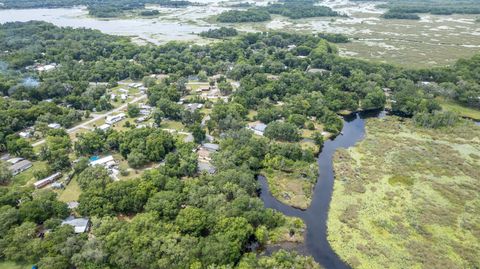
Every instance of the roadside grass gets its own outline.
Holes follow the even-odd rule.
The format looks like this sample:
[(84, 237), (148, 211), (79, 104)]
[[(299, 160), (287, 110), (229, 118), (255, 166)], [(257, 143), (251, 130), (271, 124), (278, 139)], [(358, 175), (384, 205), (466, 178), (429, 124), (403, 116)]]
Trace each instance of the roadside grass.
[(463, 117), (469, 118), (475, 120), (480, 120), (480, 110), (463, 106), (453, 101), (442, 99), (444, 98), (439, 98), (437, 99), (444, 110), (451, 111), (456, 113)]
[(480, 200), (478, 194), (480, 190), (480, 127), (474, 126), (471, 122), (463, 121), (456, 126), (440, 129), (424, 129), (414, 126), (411, 120), (401, 121), (394, 116), (381, 119), (367, 119), (367, 134), (365, 139), (352, 148), (337, 150), (334, 159), (335, 181), (328, 221), (328, 238), (334, 250), (354, 268), (475, 268), (480, 266)]

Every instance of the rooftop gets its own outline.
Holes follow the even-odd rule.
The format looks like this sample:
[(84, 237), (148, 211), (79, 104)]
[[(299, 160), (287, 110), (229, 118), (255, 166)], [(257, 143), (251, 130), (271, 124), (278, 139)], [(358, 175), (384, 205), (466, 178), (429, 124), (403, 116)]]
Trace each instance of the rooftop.
[(74, 227), (75, 234), (76, 233), (82, 233), (88, 231), (89, 219), (85, 218), (76, 218), (73, 216), (71, 216), (62, 221), (62, 225), (69, 225), (73, 227)]

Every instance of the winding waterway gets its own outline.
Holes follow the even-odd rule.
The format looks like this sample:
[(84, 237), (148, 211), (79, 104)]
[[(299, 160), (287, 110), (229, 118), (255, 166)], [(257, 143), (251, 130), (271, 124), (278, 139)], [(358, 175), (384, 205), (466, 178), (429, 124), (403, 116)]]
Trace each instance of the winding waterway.
[(275, 209), (288, 216), (300, 217), (306, 224), (305, 246), (310, 255), (323, 266), (328, 269), (332, 268), (337, 269), (350, 268), (345, 262), (341, 260), (331, 247), (327, 239), (327, 222), (329, 205), (331, 200), (333, 189), (334, 175), (332, 159), (335, 152), (338, 148), (347, 148), (355, 145), (357, 142), (362, 140), (365, 134), (365, 119), (371, 117), (383, 117), (386, 112), (362, 112), (346, 117), (342, 131), (343, 135), (338, 136), (332, 140), (326, 141), (322, 150), (318, 157), (319, 171), (319, 176), (315, 187), (312, 201), (310, 207), (306, 210), (297, 209), (282, 203), (272, 196), (269, 190), (268, 183), (264, 177), (259, 176), (259, 182), (261, 186), (261, 192), (260, 196), (267, 208)]

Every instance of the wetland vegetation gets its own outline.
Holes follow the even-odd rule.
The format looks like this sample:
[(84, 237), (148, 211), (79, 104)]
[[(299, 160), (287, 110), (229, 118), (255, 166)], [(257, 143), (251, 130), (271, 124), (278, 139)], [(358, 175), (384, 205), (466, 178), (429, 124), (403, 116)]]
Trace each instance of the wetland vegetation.
[[(142, 23), (162, 22), (166, 18), (182, 24), (182, 18), (192, 16), (196, 23), (210, 16), (209, 7), (234, 24), (198, 33), (202, 37), (221, 39), (205, 45), (177, 41), (158, 45), (133, 43), (132, 39), (83, 28), (61, 27), (37, 21), (0, 24), (0, 149), (3, 158), (21, 157), (32, 161), (32, 168), (13, 176), (8, 163), (0, 160), (0, 265), (36, 264), (43, 268), (237, 268), (319, 268), (318, 262), (324, 267), (355, 268), (412, 267), (479, 268), (479, 190), (480, 130), (465, 118), (480, 119), (480, 55), (458, 60), (450, 66), (406, 67), (340, 56), (342, 48), (359, 45), (351, 35), (332, 33), (310, 33), (314, 27), (354, 22), (363, 29), (386, 28), (385, 34), (401, 29), (421, 35), (416, 26), (429, 24), (427, 15), (421, 15), (419, 21), (384, 21), (371, 2), (371, 8), (358, 13), (345, 9), (317, 5), (316, 0), (283, 0), (278, 3), (254, 6), (239, 5), (237, 10), (218, 3), (199, 5), (184, 1), (120, 2), (99, 6), (86, 4), (88, 9), (106, 17), (145, 12), (162, 13), (158, 18), (142, 18)], [(79, 234), (61, 222), (69, 214), (91, 218), (91, 231)], [(65, 186), (34, 189), (33, 183), (59, 171)], [(452, 26), (464, 23), (463, 32), (475, 28), (472, 17), (458, 23), (439, 15)], [(365, 117), (385, 109), (391, 115), (365, 121)], [(287, 32), (270, 30), (276, 22), (288, 22)], [(114, 159), (105, 166), (91, 165), (103, 155)], [(374, 11), (376, 24), (358, 18), (369, 14)], [(51, 9), (71, 2), (48, 2)], [(263, 16), (271, 18), (257, 23), (247, 22)], [(17, 4), (7, 0), (3, 8), (12, 8)], [(66, 202), (79, 202), (75, 208), (68, 208)], [(444, 46), (443, 37), (431, 41)], [(25, 8), (42, 2), (24, 2)], [(112, 124), (111, 115), (120, 117)], [(418, 47), (431, 45), (418, 41)], [(121, 23), (122, 19), (102, 22)], [(301, 254), (279, 248), (299, 250)], [(333, 187), (333, 201), (328, 212)], [(295, 27), (306, 28), (297, 33)], [(475, 30), (471, 34), (475, 46)]]
[(335, 174), (335, 183), (328, 223), (328, 237), (335, 251), (354, 268), (380, 268), (384, 267), (399, 268), (409, 267), (434, 268), (474, 268), (479, 266), (478, 257), (480, 253), (479, 236), (480, 219), (478, 218), (480, 207), (478, 197), (480, 172), (480, 128), (467, 121), (462, 121), (447, 127), (442, 127), (434, 130), (416, 126), (413, 121), (395, 117), (367, 120), (365, 139), (353, 148), (340, 150), (336, 153), (334, 162)]

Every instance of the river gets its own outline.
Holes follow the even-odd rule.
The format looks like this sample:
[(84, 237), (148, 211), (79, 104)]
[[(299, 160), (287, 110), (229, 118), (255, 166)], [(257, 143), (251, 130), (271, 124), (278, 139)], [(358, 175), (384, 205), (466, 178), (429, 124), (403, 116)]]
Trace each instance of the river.
[(372, 117), (381, 117), (385, 116), (385, 112), (364, 112), (345, 117), (344, 124), (342, 131), (343, 135), (340, 135), (331, 140), (326, 141), (322, 150), (318, 157), (319, 171), (319, 176), (315, 187), (312, 201), (310, 207), (306, 210), (302, 210), (291, 207), (280, 202), (275, 198), (270, 193), (266, 179), (261, 176), (258, 177), (261, 188), (260, 197), (267, 208), (275, 209), (288, 216), (300, 217), (306, 223), (305, 246), (307, 251), (314, 259), (324, 267), (328, 269), (339, 269), (350, 268), (347, 264), (338, 257), (331, 247), (327, 239), (327, 225), (328, 211), (333, 191), (334, 175), (332, 159), (335, 152), (338, 148), (347, 148), (353, 146), (358, 142), (362, 140), (365, 134), (365, 119)]

